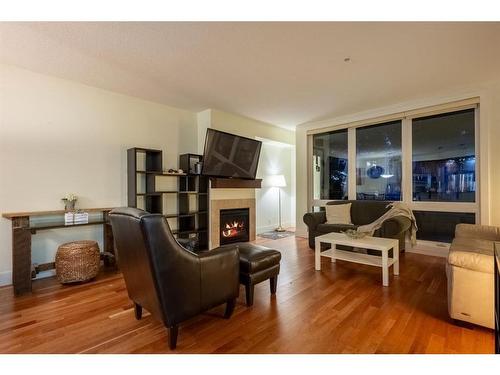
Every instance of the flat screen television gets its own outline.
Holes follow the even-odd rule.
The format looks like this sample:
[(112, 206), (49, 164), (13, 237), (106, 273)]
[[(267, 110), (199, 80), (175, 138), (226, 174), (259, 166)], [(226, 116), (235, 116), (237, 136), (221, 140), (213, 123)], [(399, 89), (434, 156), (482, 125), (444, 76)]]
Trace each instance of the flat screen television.
[(212, 129), (208, 129), (206, 135), (203, 158), (202, 171), (202, 175), (214, 177), (238, 178), (243, 179), (255, 179), (260, 153), (262, 142), (252, 139)]

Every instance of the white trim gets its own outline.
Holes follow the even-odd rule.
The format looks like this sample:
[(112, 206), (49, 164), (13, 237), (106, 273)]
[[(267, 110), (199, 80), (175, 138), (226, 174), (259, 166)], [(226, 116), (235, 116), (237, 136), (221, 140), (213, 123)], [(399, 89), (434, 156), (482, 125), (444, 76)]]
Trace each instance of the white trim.
[(262, 142), (262, 143), (276, 147), (285, 148), (294, 148), (295, 146), (295, 144), (291, 144), (283, 142), (281, 142), (257, 136), (255, 136), (254, 139)]
[(351, 122), (334, 125), (315, 129), (308, 130), (307, 133), (309, 135), (319, 134), (346, 129), (355, 129), (360, 127), (364, 127), (376, 125), (394, 121), (400, 120), (405, 117), (405, 113), (403, 112), (367, 119)]
[[(335, 130), (349, 127), (354, 125), (363, 126), (400, 119), (406, 116), (414, 115), (417, 111), (425, 109), (428, 113), (432, 113), (433, 108), (441, 108), (446, 112), (445, 106), (455, 104), (459, 107), (461, 103), (469, 103), (469, 100), (480, 102), (480, 98), (483, 91), (473, 90), (462, 94), (443, 96), (438, 96), (428, 99), (417, 100), (401, 103), (394, 105), (365, 111), (335, 118), (301, 124), (296, 127), (305, 129), (308, 135), (317, 130), (319, 133), (328, 132), (330, 128)], [(425, 116), (425, 113), (420, 113), (417, 117)]]
[(52, 270), (43, 271), (37, 274), (35, 280), (42, 279), (50, 277), (52, 277), (56, 276), (56, 270), (54, 269), (50, 269)]
[(426, 211), (458, 212), (473, 213), (478, 213), (478, 208), (477, 203), (473, 202), (449, 202), (427, 201), (411, 201), (406, 202), (413, 210)]
[(10, 271), (2, 271), (4, 272), (0, 272), (0, 286), (5, 286), (12, 285), (12, 272)]
[(476, 118), (476, 166), (480, 166), (476, 173), (476, 183), (477, 201), (479, 213), (476, 217), (476, 222), (483, 225), (490, 225), (490, 184), (489, 161), (489, 146), (487, 134), (489, 134), (487, 127), (488, 122), (481, 117), (481, 105), (479, 105), (475, 112)]
[(350, 127), (352, 128), (348, 128), (348, 189), (348, 200), (356, 200), (357, 195), (356, 176), (357, 175), (356, 170), (356, 154), (357, 150), (356, 143), (356, 128)]
[(307, 139), (306, 151), (307, 153), (307, 212), (312, 209), (313, 205), (314, 191), (313, 183), (314, 185), (313, 170), (313, 135), (306, 135)]
[(427, 107), (421, 109), (417, 109), (405, 112), (405, 117), (411, 119), (443, 114), (453, 112), (476, 108), (480, 102), (479, 96), (472, 98), (456, 102), (449, 103)]
[(482, 161), (480, 150), (480, 137), (481, 139), (480, 129), (479, 104), (475, 107), (474, 116), (474, 133), (475, 148), (474, 152), (476, 161), (475, 174), (475, 184), (476, 182), (475, 191), (475, 195), (476, 215), (475, 220), (477, 224), (481, 224), (481, 217), (480, 213), (481, 203), (481, 193), (480, 195), (481, 187), (481, 159)]
[(304, 230), (296, 229), (295, 236), (296, 237), (307, 239), (308, 239), (308, 234), (307, 230)]
[(327, 203), (332, 201), (332, 199), (323, 200), (319, 199), (314, 199), (313, 198), (311, 207), (322, 207), (326, 206)]
[(412, 191), (413, 187), (412, 180), (413, 171), (412, 162), (412, 121), (406, 118), (402, 120), (402, 164), (402, 198), (401, 196), (403, 202), (412, 202)]

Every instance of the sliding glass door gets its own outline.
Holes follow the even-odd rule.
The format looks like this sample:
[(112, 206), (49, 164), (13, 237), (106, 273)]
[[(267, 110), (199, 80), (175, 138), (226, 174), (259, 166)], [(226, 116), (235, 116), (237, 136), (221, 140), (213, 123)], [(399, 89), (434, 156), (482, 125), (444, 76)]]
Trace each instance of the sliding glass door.
[(328, 200), (364, 200), (403, 201), (413, 208), (419, 228), (417, 239), (440, 242), (451, 242), (456, 224), (461, 223), (475, 223), (479, 210), (476, 179), (478, 174), (476, 162), (477, 146), (477, 110), (475, 104), (459, 110), (416, 116), (406, 116), (383, 123), (349, 126), (342, 129), (312, 135), (312, 170), (311, 199), (313, 210), (318, 211)]

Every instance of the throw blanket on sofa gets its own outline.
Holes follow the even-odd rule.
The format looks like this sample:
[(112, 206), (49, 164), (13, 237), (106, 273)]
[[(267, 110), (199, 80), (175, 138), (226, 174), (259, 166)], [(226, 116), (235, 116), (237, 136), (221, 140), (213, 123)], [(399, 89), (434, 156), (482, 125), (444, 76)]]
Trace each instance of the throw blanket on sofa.
[(418, 229), (415, 218), (412, 211), (409, 206), (401, 202), (394, 202), (386, 206), (392, 208), (379, 218), (373, 222), (369, 224), (358, 227), (357, 232), (366, 232), (372, 235), (376, 230), (380, 228), (385, 221), (397, 216), (403, 216), (408, 218), (411, 222), (410, 230), (409, 231), (412, 246), (416, 244), (416, 233)]

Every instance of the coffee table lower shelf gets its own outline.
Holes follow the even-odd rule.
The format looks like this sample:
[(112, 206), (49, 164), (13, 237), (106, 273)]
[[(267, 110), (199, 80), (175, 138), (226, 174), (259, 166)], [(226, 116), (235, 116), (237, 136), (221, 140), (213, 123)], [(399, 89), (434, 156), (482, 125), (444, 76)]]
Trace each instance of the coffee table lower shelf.
[[(384, 286), (389, 286), (389, 267), (393, 266), (394, 275), (399, 275), (399, 241), (396, 239), (391, 239), (372, 237), (366, 237), (362, 239), (349, 239), (346, 235), (338, 233), (329, 233), (315, 238), (315, 270), (321, 271), (321, 257), (330, 258), (332, 263), (338, 260), (379, 267), (382, 268), (382, 282)], [(361, 248), (375, 250), (381, 252), (381, 256), (367, 254), (336, 249), (336, 245), (350, 246), (356, 248)], [(321, 252), (321, 243), (331, 244), (332, 248)], [(393, 249), (393, 257), (389, 258), (389, 251)]]
[[(379, 256), (360, 253), (356, 253), (348, 251), (340, 250), (336, 250), (329, 249), (321, 252), (321, 257), (328, 257), (332, 259), (332, 263), (335, 260), (340, 260), (367, 265), (381, 267), (383, 266), (382, 261), (382, 257)], [(388, 267), (392, 266), (396, 261), (394, 258), (388, 258)]]

